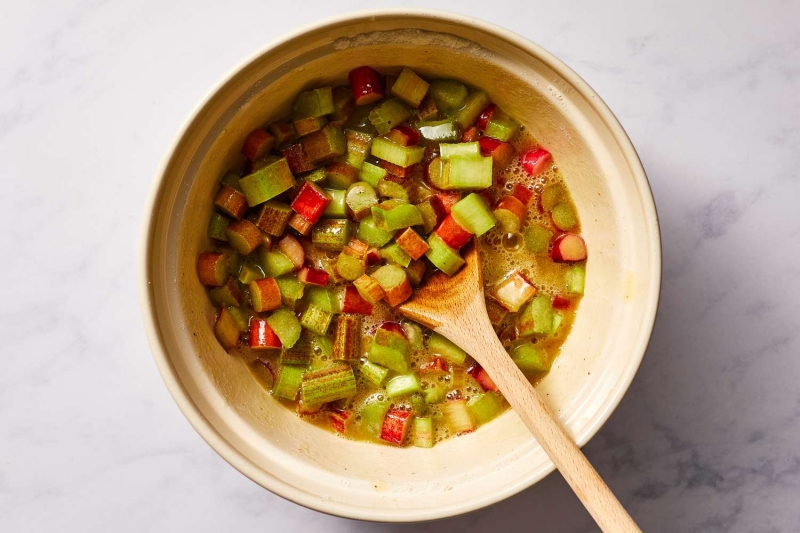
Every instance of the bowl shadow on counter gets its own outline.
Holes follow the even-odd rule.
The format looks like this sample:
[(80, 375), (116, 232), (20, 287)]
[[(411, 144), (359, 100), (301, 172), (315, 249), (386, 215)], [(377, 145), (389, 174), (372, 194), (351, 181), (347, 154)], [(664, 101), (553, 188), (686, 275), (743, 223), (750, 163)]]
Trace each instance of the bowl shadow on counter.
[[(723, 482), (725, 472), (704, 445), (720, 441), (719, 424), (714, 419), (726, 400), (718, 394), (699, 397), (708, 404), (699, 405), (690, 398), (681, 398), (684, 392), (706, 388), (718, 379), (719, 361), (739, 358), (751, 329), (728, 327), (723, 331), (708, 326), (707, 308), (702, 307), (709, 279), (720, 276), (739, 277), (735, 269), (737, 250), (731, 250), (730, 255), (687, 264), (687, 246), (683, 239), (692, 224), (700, 225), (708, 221), (693, 221), (675, 209), (663, 209), (659, 212), (662, 233), (664, 274), (659, 312), (651, 341), (637, 376), (617, 409), (603, 428), (583, 449), (586, 454), (644, 531), (665, 531), (677, 523), (690, 524), (699, 531), (712, 529), (720, 509), (709, 509), (709, 500), (698, 496), (692, 489), (708, 489), (713, 494)], [(352, 531), (387, 532), (540, 531), (551, 533), (600, 531), (557, 471), (526, 491), (490, 507), (462, 516), (425, 524), (408, 525), (353, 523)], [(656, 194), (660, 205), (677, 205), (677, 192), (664, 189), (664, 195)], [(669, 183), (669, 176), (650, 175), (655, 183)], [(742, 420), (736, 425), (747, 426), (753, 420)], [(703, 240), (690, 246), (703, 247)]]

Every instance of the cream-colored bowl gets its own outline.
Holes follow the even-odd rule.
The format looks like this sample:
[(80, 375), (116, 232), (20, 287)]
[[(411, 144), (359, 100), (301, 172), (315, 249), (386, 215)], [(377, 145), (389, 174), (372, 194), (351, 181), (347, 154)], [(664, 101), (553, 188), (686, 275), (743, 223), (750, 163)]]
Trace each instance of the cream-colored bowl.
[(142, 304), (151, 347), (162, 376), (180, 408), (202, 437), (235, 468), (267, 489), (304, 506), (340, 516), (380, 521), (418, 521), (452, 516), (487, 506), (531, 486), (553, 469), (553, 465), (514, 413), (510, 411), (477, 432), (436, 445), (433, 449), (399, 448), (345, 440), (304, 422), (272, 399), (250, 375), (244, 363), (221, 349), (212, 332), (214, 311), (195, 273), (195, 257), (209, 244), (205, 231), (219, 177), (233, 164), (245, 135), (255, 127), (285, 115), (295, 94), (311, 86), (343, 83), (350, 69), (366, 64), (380, 69), (405, 65), (428, 77), (453, 77), (488, 90), (494, 101), (524, 124), (553, 153), (575, 199), (590, 252), (585, 295), (571, 333), (556, 364), (539, 389), (570, 434), (582, 445), (598, 431), (625, 393), (643, 357), (654, 322), (660, 287), (660, 239), (655, 207), (643, 168), (626, 134), (609, 109), (581, 78), (550, 54), (524, 38), (481, 21), (439, 12), (405, 10), (372, 12), (341, 17), (303, 30), (275, 43), (242, 64), (215, 88), (189, 119), (166, 157), (149, 202), (141, 260)]

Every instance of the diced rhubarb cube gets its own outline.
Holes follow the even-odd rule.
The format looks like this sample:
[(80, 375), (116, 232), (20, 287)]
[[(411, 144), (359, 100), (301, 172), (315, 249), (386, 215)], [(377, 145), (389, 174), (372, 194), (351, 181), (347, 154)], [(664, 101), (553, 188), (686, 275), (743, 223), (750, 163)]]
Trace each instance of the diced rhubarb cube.
[(535, 176), (546, 170), (552, 159), (551, 153), (542, 148), (535, 148), (525, 152), (520, 156), (520, 160), (527, 173), (531, 176)]
[(308, 267), (302, 267), (298, 273), (297, 279), (303, 283), (320, 286), (322, 287), (327, 286), (330, 274), (324, 271)]
[(533, 199), (533, 192), (522, 184), (516, 184), (513, 189), (511, 195), (517, 198), (527, 207), (529, 207)]
[(253, 221), (261, 230), (270, 235), (277, 237), (282, 236), (285, 230), (286, 225), (293, 214), (289, 206), (284, 203), (273, 201), (269, 201), (262, 204), (258, 210)]
[(305, 258), (305, 252), (302, 245), (300, 243), (296, 238), (290, 235), (285, 235), (278, 243), (277, 247), (279, 251), (288, 257), (294, 266), (295, 269), (301, 268), (304, 264)]
[(239, 220), (228, 225), (225, 231), (228, 242), (240, 255), (248, 255), (262, 243), (262, 234), (256, 225), (248, 220)]
[(477, 127), (482, 130), (486, 129), (488, 123), (491, 119), (497, 110), (497, 106), (494, 104), (489, 104), (480, 114), (476, 122)]
[(231, 216), (238, 220), (242, 218), (249, 207), (245, 195), (240, 191), (226, 185), (223, 185), (216, 196), (214, 203), (222, 212)]
[(347, 285), (345, 288), (342, 301), (342, 312), (366, 315), (372, 315), (374, 312), (373, 305), (363, 299), (356, 288), (351, 285)]
[(449, 214), (453, 205), (458, 202), (461, 198), (461, 193), (457, 191), (452, 191), (446, 192), (437, 192), (436, 196), (440, 201), (446, 214)]
[(477, 363), (469, 368), (467, 372), (471, 376), (480, 384), (484, 391), (498, 391), (499, 389), (487, 372)]
[(398, 266), (394, 265), (384, 265), (372, 273), (372, 277), (379, 283), (384, 291), (386, 301), (390, 306), (394, 307), (402, 303), (410, 297), (412, 293), (412, 287), (405, 270)]
[(391, 130), (386, 136), (394, 143), (404, 146), (413, 146), (419, 144), (421, 138), (419, 132), (411, 127), (406, 125), (401, 125)]
[(571, 302), (569, 299), (558, 296), (555, 296), (553, 299), (552, 305), (554, 309), (563, 310), (568, 310), (571, 306)]
[(392, 321), (383, 321), (379, 327), (379, 328), (384, 330), (393, 332), (403, 336), (407, 338), (406, 332), (405, 331), (400, 323)]
[(311, 224), (316, 223), (321, 217), (326, 208), (331, 202), (331, 198), (319, 187), (313, 183), (305, 181), (302, 185), (299, 191), (291, 204), (291, 209), (300, 215)]
[(252, 162), (264, 156), (271, 150), (275, 143), (275, 137), (262, 128), (255, 128), (247, 137), (244, 142), (241, 152), (250, 162)]
[(449, 366), (446, 360), (440, 357), (435, 357), (431, 360), (423, 363), (419, 366), (419, 373), (449, 372)]
[(261, 312), (275, 310), (281, 307), (282, 301), (280, 290), (275, 278), (263, 278), (252, 281), (248, 284), (250, 292), (253, 310), (257, 312)]
[(573, 262), (585, 260), (587, 256), (587, 249), (584, 240), (580, 235), (574, 234), (563, 234), (556, 239), (551, 250), (551, 258), (557, 262)]
[(229, 274), (229, 264), (227, 255), (223, 253), (209, 252), (204, 252), (198, 257), (197, 268), (198, 278), (203, 285), (212, 286), (223, 286), (227, 281)]
[(416, 260), (423, 256), (428, 251), (429, 246), (425, 240), (415, 231), (411, 228), (405, 228), (395, 239), (398, 245), (411, 257)]
[(367, 66), (363, 66), (352, 70), (348, 73), (348, 78), (356, 105), (369, 105), (381, 99), (385, 94), (383, 82), (381, 75), (373, 69)]
[(300, 234), (305, 236), (309, 235), (312, 229), (313, 224), (305, 219), (301, 214), (294, 213), (290, 219), (288, 223), (289, 227), (293, 228)]
[(329, 412), (328, 416), (333, 428), (339, 433), (344, 433), (346, 428), (346, 422), (350, 416), (350, 412), (342, 410), (335, 410), (330, 412)]
[(436, 229), (435, 232), (447, 246), (455, 250), (458, 250), (468, 243), (474, 235), (465, 229), (456, 222), (452, 214), (448, 214)]
[(394, 408), (389, 410), (386, 414), (381, 428), (380, 439), (393, 444), (402, 444), (406, 436), (411, 419), (412, 411), (407, 409)]
[(462, 135), (461, 141), (462, 143), (473, 142), (478, 140), (478, 130), (476, 126), (472, 126), (464, 131)]
[(296, 133), (292, 125), (287, 122), (275, 122), (268, 127), (269, 131), (275, 136), (277, 145), (280, 146), (295, 139), (296, 137)]
[(498, 302), (512, 312), (516, 312), (536, 294), (537, 290), (520, 272), (515, 270), (506, 278), (494, 287), (493, 295)]
[(427, 267), (425, 262), (421, 260), (413, 260), (409, 266), (405, 268), (406, 273), (410, 283), (411, 283), (412, 287), (418, 287), (421, 283)]
[(526, 206), (519, 199), (512, 195), (507, 195), (501, 199), (495, 207), (493, 211), (503, 229), (507, 233), (514, 233), (518, 232), (525, 218), (527, 210)]
[(426, 234), (431, 232), (442, 220), (447, 214), (440, 198), (436, 195), (432, 195), (416, 205), (423, 219), (423, 225)]
[(391, 175), (393, 175), (399, 178), (406, 178), (409, 176), (416, 165), (412, 165), (408, 167), (403, 167), (389, 162), (384, 160), (380, 160), (379, 166), (387, 171)]
[(356, 238), (351, 238), (346, 247), (344, 248), (343, 253), (350, 255), (357, 258), (361, 260), (366, 260), (370, 248), (368, 244)]
[(329, 124), (320, 130), (303, 137), (302, 142), (306, 155), (312, 163), (317, 163), (329, 160), (345, 153), (347, 143), (346, 138), (341, 128), (335, 125)]
[(320, 412), (322, 409), (323, 404), (309, 404), (305, 402), (302, 399), (297, 402), (297, 406), (296, 411), (300, 416), (307, 416), (314, 415)]
[(233, 349), (239, 344), (240, 338), (240, 331), (235, 319), (228, 309), (222, 306), (217, 316), (214, 328), (215, 335), (223, 347), (227, 350)]
[(370, 247), (366, 255), (367, 265), (370, 266), (376, 265), (382, 261), (382, 256), (379, 249), (376, 247)]
[(315, 168), (314, 164), (311, 162), (305, 150), (304, 146), (300, 141), (281, 148), (280, 152), (285, 157), (290, 169), (293, 174), (296, 174), (309, 171)]
[(331, 188), (341, 187), (342, 189), (346, 189), (351, 185), (359, 181), (359, 171), (345, 162), (335, 161), (330, 163), (325, 167), (326, 177)]
[(250, 325), (249, 346), (253, 349), (280, 349), (282, 346), (280, 340), (264, 319), (256, 318), (250, 319)]
[(367, 302), (371, 304), (375, 304), (384, 298), (384, 292), (379, 283), (367, 274), (364, 274), (354, 281), (354, 286), (362, 298)]
[(505, 142), (489, 137), (483, 136), (479, 141), (481, 151), (484, 156), (491, 156), (493, 160), (494, 169), (501, 169), (507, 166), (513, 158), (515, 154), (515, 149), (511, 143)]

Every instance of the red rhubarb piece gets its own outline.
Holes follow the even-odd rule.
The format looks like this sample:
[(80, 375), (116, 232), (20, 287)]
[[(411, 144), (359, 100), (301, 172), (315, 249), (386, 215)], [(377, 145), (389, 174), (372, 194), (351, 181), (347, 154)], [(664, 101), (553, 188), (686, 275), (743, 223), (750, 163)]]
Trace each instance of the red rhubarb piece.
[(580, 235), (572, 234), (563, 234), (557, 238), (553, 245), (551, 252), (551, 258), (557, 262), (573, 262), (585, 260), (587, 256), (587, 249), (584, 240)]
[(554, 309), (565, 310), (570, 308), (571, 304), (570, 300), (556, 295), (553, 299), (552, 305)]
[(499, 389), (487, 372), (477, 363), (469, 368), (467, 372), (471, 376), (480, 384), (484, 391), (498, 391)]
[(242, 148), (241, 153), (251, 162), (252, 162), (266, 155), (272, 148), (275, 142), (275, 137), (262, 128), (256, 128), (246, 138)]
[(473, 234), (468, 231), (459, 225), (451, 214), (448, 214), (435, 231), (446, 245), (453, 249), (458, 250), (468, 243), (472, 238)]
[(300, 269), (298, 273), (297, 279), (303, 283), (325, 287), (328, 283), (329, 277), (330, 276), (327, 272), (306, 266)]
[(387, 135), (388, 138), (397, 144), (404, 146), (411, 146), (419, 144), (421, 137), (418, 131), (407, 125), (401, 125), (391, 130)]
[(385, 321), (379, 326), (381, 330), (382, 329), (400, 334), (404, 337), (406, 337), (406, 334), (400, 323), (391, 321)]
[(338, 433), (345, 433), (345, 424), (350, 416), (350, 412), (342, 410), (335, 410), (328, 413), (329, 420), (330, 420), (333, 427)]
[(281, 153), (286, 159), (292, 173), (295, 174), (306, 172), (314, 169), (315, 167), (308, 156), (302, 143), (298, 142), (281, 148)]
[(265, 319), (253, 318), (250, 322), (250, 335), (249, 346), (253, 349), (280, 349), (282, 346), (278, 337), (267, 323)]
[(320, 187), (315, 184), (307, 181), (302, 184), (298, 193), (290, 206), (293, 211), (300, 215), (311, 224), (315, 224), (321, 217), (323, 213), (332, 200)]
[(552, 160), (551, 153), (542, 148), (535, 148), (525, 152), (520, 156), (520, 160), (527, 173), (531, 176), (536, 176), (545, 170)]
[(342, 304), (342, 312), (366, 315), (372, 315), (374, 311), (373, 305), (362, 298), (355, 287), (350, 284), (345, 287)]
[(489, 104), (480, 114), (476, 122), (479, 129), (484, 130), (487, 126), (488, 122), (493, 116), (497, 109), (497, 106), (494, 104)]
[(412, 412), (406, 409), (390, 409), (385, 416), (382, 426), (380, 435), (380, 439), (393, 444), (402, 444), (407, 433)]
[(511, 160), (515, 153), (515, 149), (511, 143), (505, 142), (489, 137), (484, 136), (479, 141), (481, 151), (484, 156), (491, 156), (493, 159), (493, 163), (496, 168), (504, 168)]
[(383, 82), (381, 75), (373, 69), (367, 66), (362, 66), (350, 71), (348, 77), (355, 102), (358, 105), (369, 105), (381, 99), (385, 94)]
[(449, 366), (447, 361), (439, 357), (435, 357), (435, 358), (420, 365), (419, 370), (421, 373), (444, 372), (449, 372)]
[(526, 207), (530, 206), (533, 198), (533, 192), (525, 186), (520, 184), (516, 184), (511, 194), (515, 197), (519, 199)]

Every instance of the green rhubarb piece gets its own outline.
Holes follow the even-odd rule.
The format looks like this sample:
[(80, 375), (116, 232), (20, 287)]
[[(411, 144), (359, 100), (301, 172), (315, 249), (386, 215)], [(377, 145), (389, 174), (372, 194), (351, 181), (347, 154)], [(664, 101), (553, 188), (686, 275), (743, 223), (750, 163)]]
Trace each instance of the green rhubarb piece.
[(369, 216), (360, 221), (359, 224), (356, 236), (360, 240), (371, 246), (380, 247), (389, 242), (393, 238), (393, 233), (389, 232), (377, 227), (373, 217)]
[(390, 89), (391, 93), (413, 107), (418, 108), (429, 88), (429, 84), (409, 68), (404, 67), (397, 79)]
[(306, 117), (304, 118), (299, 118), (294, 120), (292, 124), (297, 136), (302, 137), (321, 130), (328, 122), (326, 117)]
[(413, 372), (397, 375), (386, 383), (386, 388), (387, 398), (394, 398), (411, 394), (421, 391), (420, 385), (415, 374)]
[(320, 117), (333, 113), (335, 110), (333, 100), (332, 88), (328, 86), (299, 93), (293, 105), (293, 118)]
[(354, 281), (366, 272), (366, 267), (365, 262), (360, 259), (344, 253), (341, 253), (336, 260), (336, 270), (341, 277), (348, 281)]
[(326, 161), (340, 155), (344, 154), (346, 150), (346, 138), (341, 128), (332, 124), (328, 124), (319, 131), (315, 132), (303, 137), (302, 141), (303, 147), (310, 161), (315, 164), (322, 161)]
[[(281, 365), (302, 365), (306, 368), (311, 361), (313, 350), (311, 339), (311, 334), (307, 332), (302, 332), (299, 338), (292, 347), (284, 347), (279, 358)], [(296, 327), (300, 328), (299, 323)]]
[(566, 286), (568, 293), (576, 295), (581, 295), (584, 293), (585, 279), (585, 267), (582, 265), (574, 265), (567, 271), (566, 278)]
[(412, 261), (412, 257), (406, 252), (395, 242), (382, 247), (379, 254), (390, 263), (396, 265), (404, 267), (408, 267)]
[(263, 246), (260, 251), (259, 257), (261, 266), (268, 277), (277, 277), (292, 271), (294, 269), (294, 265), (288, 257), (282, 253), (277, 251), (268, 251)]
[(447, 79), (439, 79), (431, 82), (429, 91), (432, 98), (441, 112), (447, 112), (459, 109), (463, 104), (468, 94), (467, 88), (459, 81)]
[(386, 177), (388, 171), (378, 166), (368, 162), (363, 162), (360, 169), (359, 179), (375, 188), (381, 179)]
[(392, 98), (381, 103), (372, 109), (369, 114), (369, 120), (380, 135), (386, 134), (393, 128), (400, 125), (412, 116), (412, 111), (399, 98)]
[(380, 365), (397, 372), (407, 372), (409, 364), (409, 347), (407, 339), (399, 333), (381, 328), (378, 328), (373, 337), (368, 356), (368, 360), (373, 363)]
[(421, 260), (412, 260), (409, 266), (405, 268), (407, 275), (412, 287), (419, 287), (421, 283), (426, 270), (426, 264)]
[(431, 385), (423, 391), (423, 395), (425, 403), (430, 404), (435, 404), (440, 403), (445, 400), (447, 392), (444, 387), (437, 385)]
[(406, 203), (399, 202), (395, 200), (390, 200), (372, 207), (372, 216), (377, 227), (388, 232), (393, 232), (399, 229), (423, 224), (422, 216), (416, 206)]
[(464, 190), (485, 189), (491, 187), (493, 183), (492, 166), (492, 157), (453, 157), (448, 160), (442, 160), (443, 165), (441, 172), (441, 188), (445, 190)]
[(346, 192), (345, 200), (347, 209), (350, 214), (356, 221), (360, 221), (371, 214), (371, 207), (379, 202), (377, 196), (375, 189), (369, 184), (365, 182), (359, 182), (350, 186)]
[(341, 251), (347, 244), (351, 237), (351, 229), (349, 219), (325, 219), (318, 222), (312, 229), (312, 244), (320, 250), (331, 251)]
[(454, 157), (479, 157), (481, 154), (480, 146), (478, 142), (469, 142), (465, 143), (440, 143), (440, 157), (444, 160), (450, 159)]
[(322, 185), (326, 181), (327, 177), (327, 172), (325, 168), (318, 168), (304, 175), (303, 178), (306, 181), (318, 185)]
[(210, 219), (207, 231), (208, 237), (220, 241), (227, 241), (227, 238), (225, 230), (231, 221), (223, 215), (217, 212), (213, 212)]
[(231, 171), (225, 174), (221, 180), (221, 185), (230, 187), (236, 190), (241, 192), (241, 188), (239, 184), (240, 176), (236, 173)]
[(282, 303), (290, 308), (294, 308), (297, 301), (303, 297), (305, 285), (293, 276), (282, 276), (275, 279), (281, 293)]
[(477, 425), (481, 425), (492, 420), (502, 411), (503, 407), (496, 394), (492, 393), (486, 393), (474, 397), (468, 401), (467, 406), (470, 415)]
[(551, 212), (551, 216), (554, 224), (560, 229), (564, 231), (568, 231), (577, 227), (578, 223), (577, 215), (574, 208), (570, 203), (563, 202), (554, 206)]
[(492, 117), (487, 123), (487, 125), (484, 131), (484, 135), (506, 142), (510, 142), (516, 136), (519, 131), (519, 125), (516, 121), (499, 111), (496, 111)]
[(278, 122), (269, 125), (268, 130), (275, 138), (276, 144), (277, 146), (281, 146), (295, 139), (296, 137), (296, 133), (293, 126), (287, 122)]
[(409, 198), (409, 193), (403, 184), (392, 181), (388, 179), (381, 179), (378, 184), (377, 192), (380, 197), (402, 200), (404, 202), (408, 202)]
[(424, 232), (427, 234), (434, 230), (438, 222), (438, 217), (437, 210), (433, 207), (432, 198), (429, 198), (415, 205), (422, 216)]
[(532, 299), (522, 310), (516, 317), (518, 336), (525, 337), (532, 335), (548, 335), (552, 329), (553, 317), (553, 311), (550, 296), (546, 294), (539, 294)]
[(336, 325), (333, 346), (333, 358), (337, 360), (358, 360), (361, 356), (361, 340), (362, 336), (361, 321), (361, 317), (357, 315), (340, 315)]
[(456, 142), (461, 139), (462, 134), (458, 125), (454, 122), (450, 120), (443, 120), (439, 121), (431, 121), (421, 122), (417, 124), (417, 128), (422, 138), (428, 141), (435, 142)]
[(535, 223), (526, 228), (523, 234), (525, 243), (527, 250), (534, 254), (541, 255), (546, 254), (549, 250), (549, 245), (554, 233), (544, 226)]
[(490, 105), (491, 101), (487, 93), (482, 90), (476, 89), (470, 90), (461, 108), (453, 114), (453, 117), (460, 126), (465, 129), (472, 126), (484, 109)]
[(371, 154), (376, 157), (398, 166), (405, 168), (421, 161), (424, 155), (424, 147), (420, 146), (403, 146), (382, 137), (378, 137), (373, 141), (371, 149)]
[(209, 292), (209, 297), (212, 303), (217, 307), (223, 306), (236, 307), (240, 305), (241, 293), (235, 281), (229, 277), (227, 282), (221, 286), (212, 288)]
[(366, 361), (359, 368), (362, 376), (376, 386), (381, 387), (389, 373), (389, 369), (373, 363)]
[(431, 417), (414, 417), (412, 424), (412, 442), (415, 447), (432, 448), (435, 442), (435, 434), (433, 428), (433, 422)]
[(296, 344), (300, 337), (302, 332), (300, 323), (293, 311), (283, 308), (272, 313), (272, 315), (266, 319), (267, 323), (279, 339), (284, 348), (291, 348)]
[(332, 121), (338, 121), (343, 123), (347, 121), (353, 111), (355, 104), (352, 93), (352, 91), (349, 86), (340, 86), (332, 89), (332, 94), (334, 110), (330, 117)]
[(229, 307), (228, 310), (236, 324), (240, 332), (245, 332), (249, 331), (249, 325), (250, 319), (254, 317), (255, 315), (251, 308), (244, 306), (239, 307)]
[(555, 183), (546, 187), (542, 193), (541, 198), (541, 202), (543, 210), (550, 212), (567, 194), (565, 187), (559, 183)]
[(229, 248), (222, 251), (227, 256), (228, 270), (231, 275), (235, 277), (239, 274), (241, 267), (241, 257), (239, 253), (234, 250)]
[(242, 265), (238, 278), (238, 281), (244, 284), (248, 284), (252, 281), (266, 277), (262, 271), (259, 267), (250, 263), (246, 263)]
[(404, 269), (396, 265), (388, 264), (379, 268), (371, 274), (371, 278), (375, 279), (384, 291), (388, 294), (395, 288), (405, 283), (407, 279), (407, 275)]
[(409, 346), (413, 353), (424, 349), (424, 338), (422, 330), (420, 326), (413, 322), (405, 322), (401, 325), (409, 342)]
[(347, 141), (347, 150), (343, 160), (355, 169), (360, 169), (364, 161), (369, 153), (373, 137), (370, 134), (350, 129), (344, 130)]
[(307, 307), (307, 309), (302, 314), (300, 322), (303, 327), (313, 332), (321, 335), (325, 335), (329, 327), (334, 315), (312, 304)]
[(360, 416), (360, 424), (371, 434), (375, 437), (379, 436), (385, 416), (391, 405), (389, 401), (373, 401), (363, 404), (359, 412)]
[(358, 170), (343, 162), (335, 162), (330, 164), (326, 168), (326, 178), (328, 187), (333, 189), (344, 190), (348, 189), (349, 186), (358, 181)]
[(557, 311), (554, 311), (551, 331), (550, 330), (550, 335), (555, 335), (563, 321), (563, 314)]
[(323, 213), (323, 217), (328, 218), (343, 218), (347, 216), (345, 199), (346, 197), (346, 190), (324, 189), (324, 192), (332, 199)]
[(451, 248), (435, 233), (431, 233), (427, 242), (430, 248), (425, 255), (435, 267), (450, 276), (454, 275), (465, 263), (458, 251)]
[(332, 291), (323, 287), (313, 286), (308, 286), (305, 291), (307, 303), (323, 310), (329, 313), (339, 313), (339, 307), (336, 296)]
[(451, 213), (456, 222), (463, 228), (472, 233), (480, 237), (493, 228), (496, 224), (497, 220), (492, 210), (482, 196), (476, 193), (472, 193), (454, 204), (451, 209)]
[(530, 342), (517, 345), (512, 351), (511, 358), (520, 369), (526, 373), (534, 373), (547, 371), (547, 365), (543, 350)]
[[(332, 357), (333, 353), (333, 345), (334, 341), (330, 336), (326, 335), (314, 335), (313, 343), (314, 351), (319, 353), (325, 357)], [(321, 361), (325, 362), (324, 359)]]
[(423, 416), (428, 413), (429, 408), (428, 404), (424, 400), (424, 396), (420, 393), (413, 393), (409, 399), (409, 404), (410, 402), (412, 410), (416, 416)]
[(321, 369), (307, 372), (302, 376), (301, 389), (301, 400), (310, 405), (316, 405), (350, 397), (356, 394), (356, 381), (352, 368), (348, 363), (331, 365)]
[(296, 186), (296, 183), (285, 158), (280, 158), (264, 167), (239, 180), (239, 184), (247, 199), (248, 203), (251, 207), (263, 203)]
[(443, 358), (455, 365), (463, 365), (467, 356), (466, 352), (451, 341), (438, 333), (434, 332), (428, 340), (428, 347), (430, 352)]
[(293, 401), (296, 399), (306, 368), (301, 366), (286, 365), (281, 367), (277, 380), (273, 389), (273, 394), (275, 397)]

